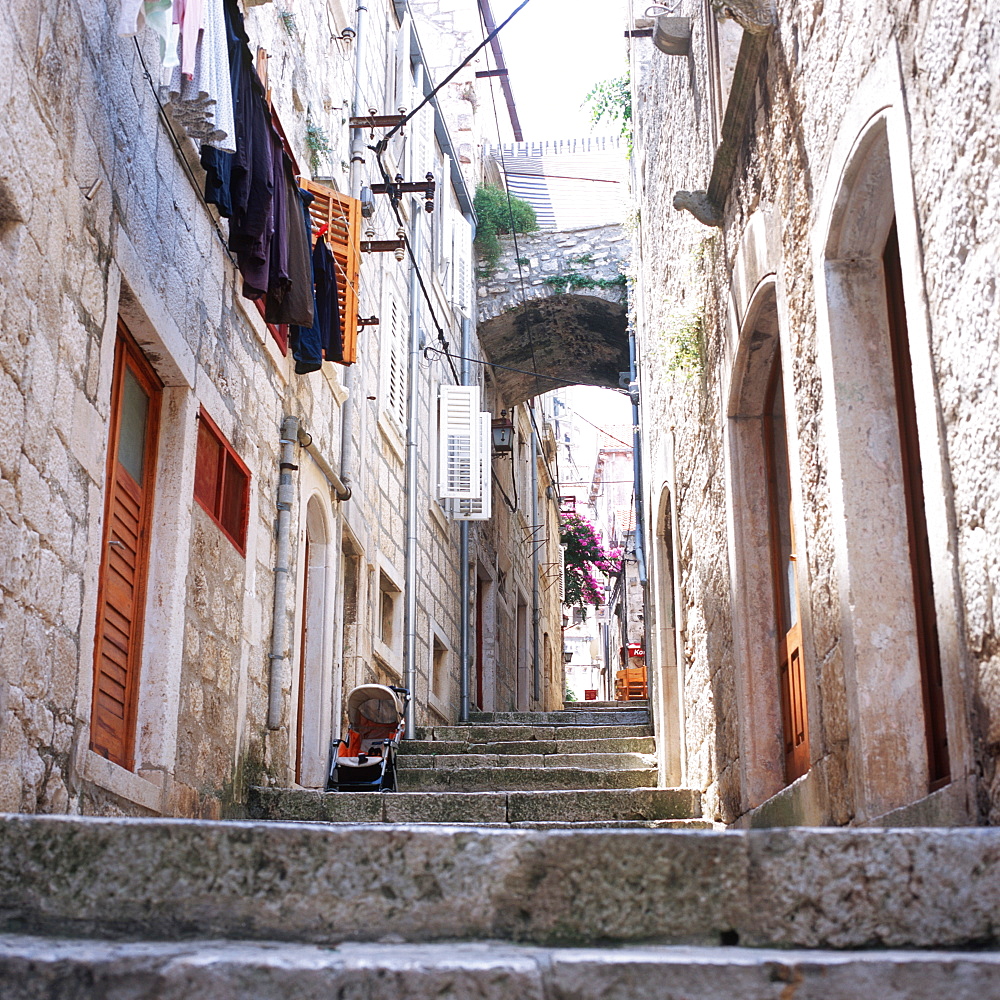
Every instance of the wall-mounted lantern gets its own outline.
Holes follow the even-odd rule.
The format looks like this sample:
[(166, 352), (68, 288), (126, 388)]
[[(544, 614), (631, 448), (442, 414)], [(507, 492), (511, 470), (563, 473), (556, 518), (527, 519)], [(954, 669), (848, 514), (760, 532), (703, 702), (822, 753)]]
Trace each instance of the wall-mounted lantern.
[(514, 428), (512, 421), (508, 418), (506, 410), (501, 410), (501, 416), (492, 421), (493, 452), (495, 456), (500, 455), (509, 455), (513, 453)]

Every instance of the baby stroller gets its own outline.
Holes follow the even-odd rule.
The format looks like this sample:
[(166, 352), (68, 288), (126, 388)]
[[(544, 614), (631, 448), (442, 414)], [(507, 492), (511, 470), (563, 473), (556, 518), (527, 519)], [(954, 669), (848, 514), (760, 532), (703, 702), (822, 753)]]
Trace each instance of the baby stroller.
[(396, 791), (396, 752), (405, 727), (405, 709), (410, 697), (407, 688), (367, 683), (353, 689), (348, 696), (347, 710), (349, 726), (347, 739), (337, 739), (331, 749), (331, 761), (326, 791)]

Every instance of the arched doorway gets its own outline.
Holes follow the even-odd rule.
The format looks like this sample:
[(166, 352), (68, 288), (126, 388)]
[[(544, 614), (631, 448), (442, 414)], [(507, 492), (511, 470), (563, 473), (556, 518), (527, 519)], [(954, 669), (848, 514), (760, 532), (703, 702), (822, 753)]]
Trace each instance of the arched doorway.
[(852, 727), (852, 761), (860, 816), (871, 817), (906, 804), (949, 782), (951, 767), (932, 567), (928, 536), (927, 496), (921, 456), (925, 449), (934, 450), (934, 416), (920, 424), (915, 398), (913, 362), (898, 231), (888, 115), (883, 112), (870, 121), (853, 148), (837, 190), (823, 254), (821, 279), (829, 333), (819, 346), (827, 355), (825, 391), (831, 435), (831, 488), (838, 554), (845, 670)]
[(295, 753), (295, 782), (308, 787), (322, 787), (325, 781), (333, 713), (332, 704), (334, 689), (332, 674), (333, 633), (329, 613), (333, 546), (324, 501), (315, 493), (307, 502), (302, 557), (304, 566), (300, 596), (300, 625), (297, 682), (297, 719)]
[(733, 627), (737, 666), (737, 695), (739, 704), (744, 808), (754, 808), (808, 771), (810, 764), (807, 679), (799, 611), (799, 538), (794, 511), (789, 441), (790, 413), (786, 413), (788, 391), (780, 341), (775, 278), (764, 278), (752, 296), (740, 334), (729, 406), (729, 429), (733, 501), (734, 550)]

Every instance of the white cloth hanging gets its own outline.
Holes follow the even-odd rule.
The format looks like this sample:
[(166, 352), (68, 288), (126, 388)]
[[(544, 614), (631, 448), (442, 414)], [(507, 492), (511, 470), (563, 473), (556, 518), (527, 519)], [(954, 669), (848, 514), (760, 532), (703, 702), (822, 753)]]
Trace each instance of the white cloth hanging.
[[(190, 79), (183, 73), (179, 61), (172, 69), (168, 83), (161, 89), (161, 99), (168, 108), (173, 119), (195, 140), (227, 152), (235, 152), (235, 130), (228, 49), (222, 0), (204, 0), (201, 29), (198, 39)], [(178, 47), (182, 46), (185, 33), (182, 28)]]

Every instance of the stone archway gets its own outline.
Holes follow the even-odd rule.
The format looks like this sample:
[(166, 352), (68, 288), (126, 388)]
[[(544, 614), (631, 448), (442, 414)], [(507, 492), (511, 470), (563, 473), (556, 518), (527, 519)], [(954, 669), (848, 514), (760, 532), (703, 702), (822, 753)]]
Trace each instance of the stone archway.
[[(619, 225), (562, 232), (536, 233), (502, 238), (502, 255), (491, 275), (480, 284), (478, 295), (478, 338), (491, 363), (503, 401), (512, 406), (564, 383), (617, 388), (620, 373), (629, 369), (625, 269), (630, 246)], [(534, 378), (532, 371), (549, 378)]]

